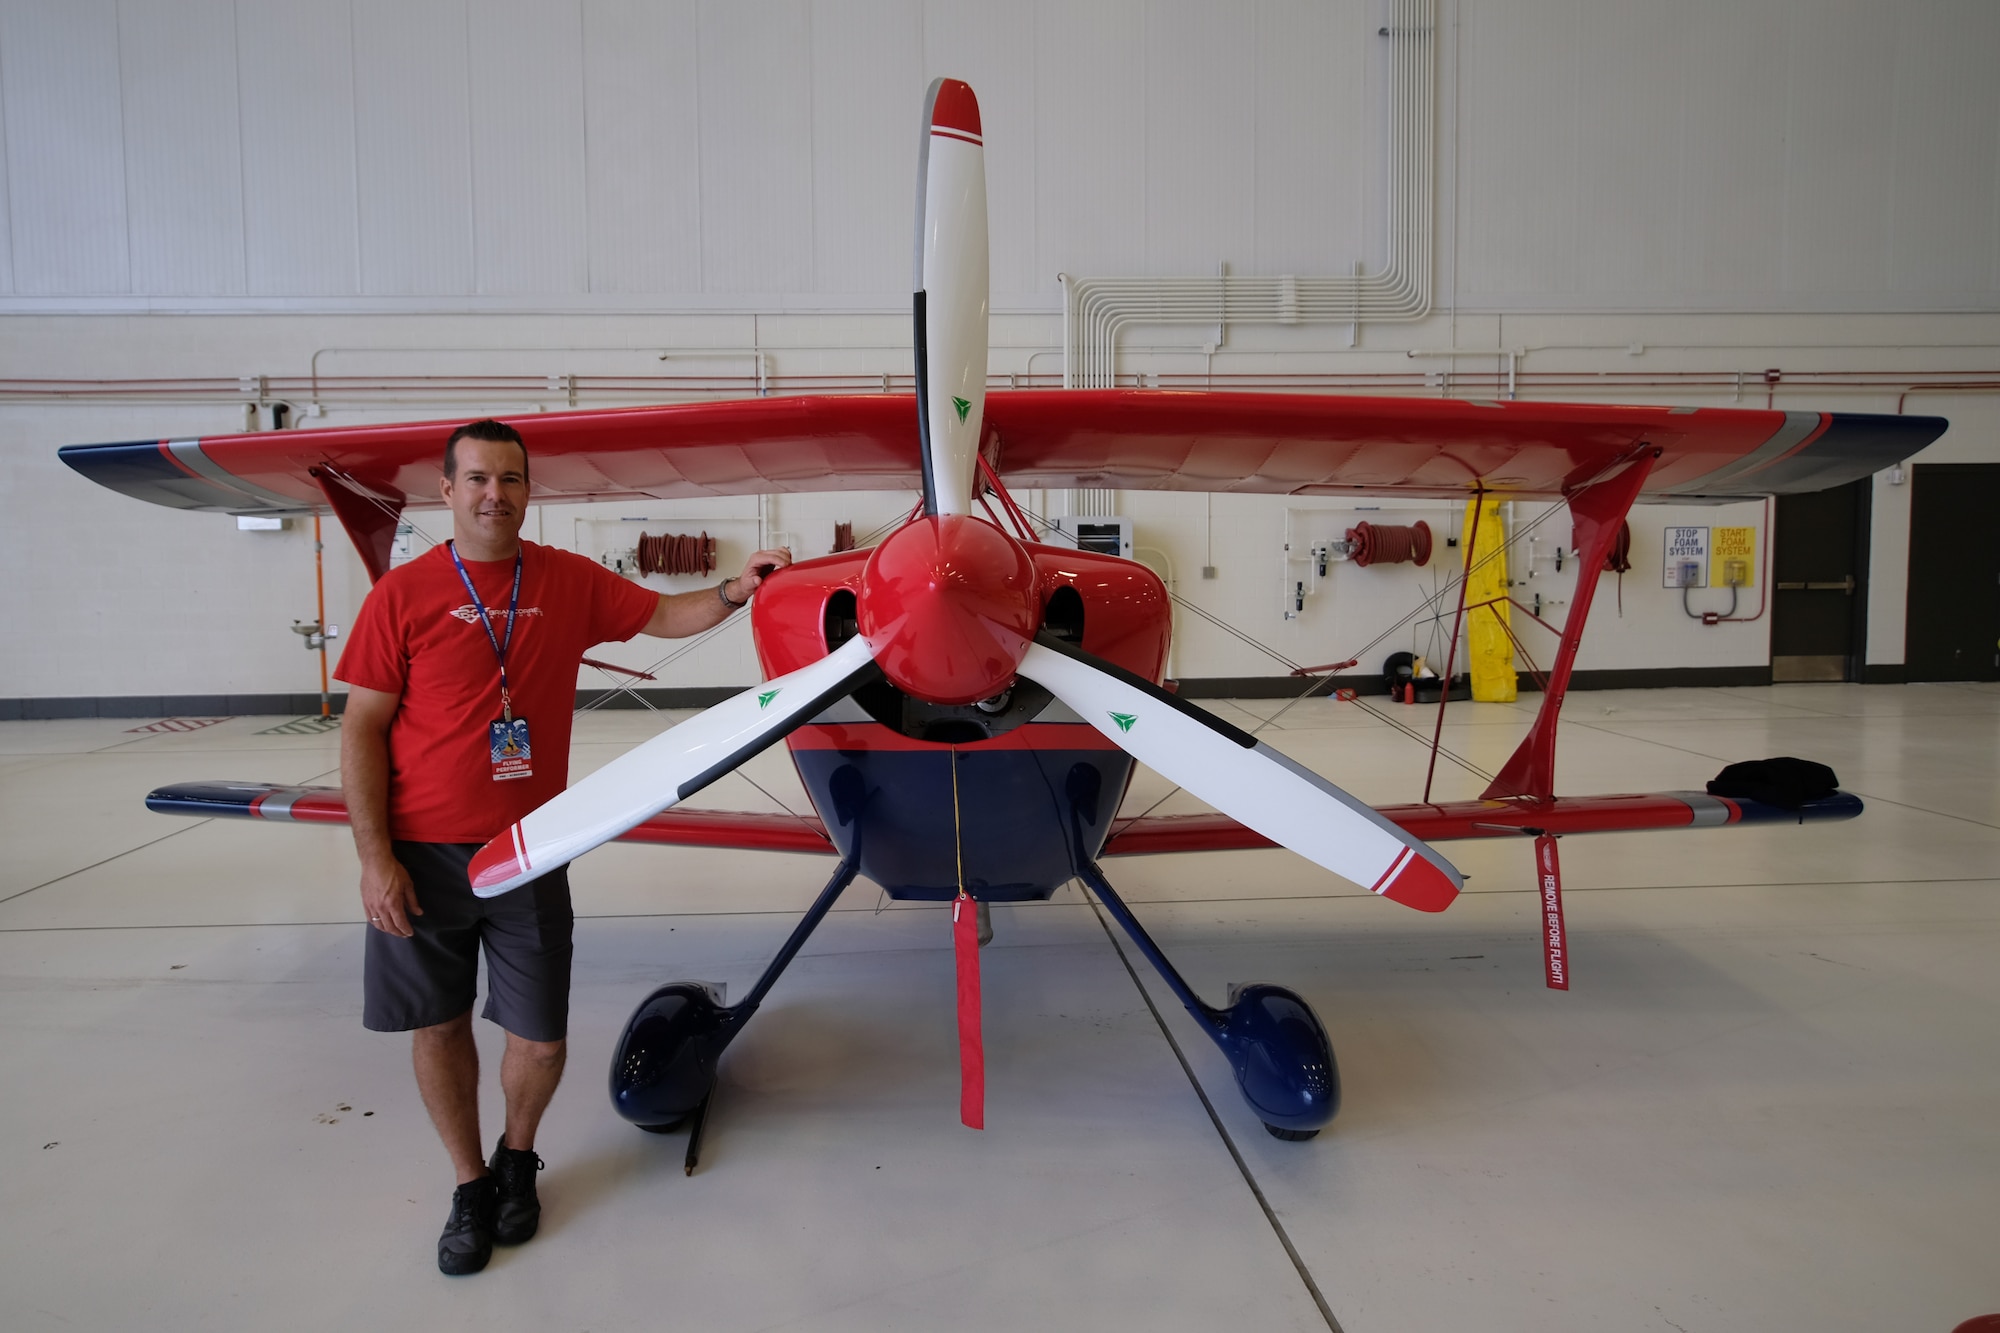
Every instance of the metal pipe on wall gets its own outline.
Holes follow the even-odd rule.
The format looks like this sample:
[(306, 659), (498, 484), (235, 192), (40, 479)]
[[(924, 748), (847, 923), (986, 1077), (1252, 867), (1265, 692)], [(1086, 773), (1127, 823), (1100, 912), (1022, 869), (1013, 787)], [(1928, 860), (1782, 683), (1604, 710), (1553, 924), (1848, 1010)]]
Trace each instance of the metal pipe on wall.
[(1388, 260), (1382, 272), (1326, 276), (1239, 276), (1227, 274), (1180, 278), (1081, 278), (1059, 274), (1064, 291), (1065, 388), (1115, 386), (1118, 333), (1128, 324), (1345, 323), (1418, 321), (1430, 313), (1436, 141), (1435, 122), (1436, 0), (1390, 0), (1389, 23), (1379, 31), (1389, 43), (1388, 197), (1386, 202)]
[[(1766, 382), (1761, 371), (1714, 369), (1671, 371), (1526, 370), (1512, 358), (1504, 370), (1435, 372), (1408, 370), (1318, 371), (1145, 371), (1146, 388), (1407, 395), (1446, 392), (1468, 397), (1515, 395), (1549, 398), (1630, 398), (1636, 393), (1707, 398), (1738, 396), (1741, 386), (1822, 398), (1833, 391), (1886, 397), (1922, 393), (1985, 393), (2000, 390), (2000, 368), (1940, 371), (1898, 369), (1784, 370), (1775, 385)], [(914, 379), (906, 372), (859, 372), (840, 374), (765, 374), (761, 383), (755, 375), (419, 375), (319, 378), (320, 403), (348, 408), (418, 407), (441, 411), (457, 408), (489, 412), (577, 405), (617, 405), (755, 396), (760, 388), (772, 395), (910, 392)], [(237, 376), (114, 379), (0, 378), (0, 403), (86, 403), (224, 405), (246, 401)], [(1055, 389), (1062, 381), (1052, 372), (989, 374), (989, 389)], [(314, 387), (309, 376), (262, 376), (270, 400), (304, 398)], [(1138, 376), (1120, 376), (1120, 387), (1131, 387)]]

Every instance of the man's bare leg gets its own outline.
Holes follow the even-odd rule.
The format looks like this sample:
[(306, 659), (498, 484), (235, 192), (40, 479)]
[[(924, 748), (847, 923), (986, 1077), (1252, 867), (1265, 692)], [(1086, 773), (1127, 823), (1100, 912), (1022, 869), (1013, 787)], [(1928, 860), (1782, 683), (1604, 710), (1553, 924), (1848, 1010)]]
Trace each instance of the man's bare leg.
[(417, 1029), (413, 1034), (413, 1062), (420, 1095), (447, 1150), (461, 1185), (488, 1175), (481, 1144), (478, 1099), (479, 1062), (469, 1011), (438, 1025)]
[(540, 1042), (526, 1040), (510, 1032), (507, 1036), (501, 1071), (501, 1081), (506, 1107), (504, 1139), (507, 1147), (517, 1151), (532, 1151), (540, 1120), (559, 1083), (566, 1062), (566, 1041)]

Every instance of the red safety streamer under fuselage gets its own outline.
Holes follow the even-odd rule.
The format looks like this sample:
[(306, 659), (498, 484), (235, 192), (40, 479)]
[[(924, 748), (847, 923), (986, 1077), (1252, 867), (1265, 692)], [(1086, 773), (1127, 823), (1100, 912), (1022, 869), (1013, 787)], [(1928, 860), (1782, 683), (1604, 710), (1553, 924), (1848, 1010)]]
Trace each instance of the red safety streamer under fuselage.
[(961, 1084), (961, 1118), (966, 1127), (984, 1129), (984, 1096), (985, 1088), (977, 911), (975, 902), (962, 891), (953, 902), (952, 920), (957, 971), (957, 1002)]
[(1539, 898), (1545, 959), (1545, 979), (1548, 989), (1569, 990), (1569, 960), (1561, 896), (1560, 870), (1555, 835), (1544, 833), (1536, 837), (1535, 850), (1537, 889)]

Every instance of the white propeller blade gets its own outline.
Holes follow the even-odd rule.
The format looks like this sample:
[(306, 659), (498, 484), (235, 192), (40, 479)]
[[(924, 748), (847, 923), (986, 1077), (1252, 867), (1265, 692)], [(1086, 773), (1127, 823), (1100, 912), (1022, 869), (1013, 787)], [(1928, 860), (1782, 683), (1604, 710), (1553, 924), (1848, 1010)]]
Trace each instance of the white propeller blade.
[(970, 86), (956, 79), (937, 79), (927, 94), (919, 162), (915, 284), (918, 397), (925, 437), (925, 512), (940, 515), (971, 514), (988, 366), (989, 269), (986, 190), (979, 106)]
[(812, 717), (832, 701), (849, 693), (874, 666), (867, 642), (857, 635), (825, 659), (732, 697), (671, 728), (602, 767), (523, 818), (476, 853), (470, 864), (471, 887), (479, 897), (495, 897), (616, 837), (710, 784)]
[(1462, 887), (1463, 876), (1431, 848), (1316, 774), (1237, 729), (1128, 672), (1038, 640), (1021, 663), (1020, 673), (1045, 687), (1125, 751), (1237, 821), (1323, 867), (1382, 896), (1428, 912), (1444, 910)]

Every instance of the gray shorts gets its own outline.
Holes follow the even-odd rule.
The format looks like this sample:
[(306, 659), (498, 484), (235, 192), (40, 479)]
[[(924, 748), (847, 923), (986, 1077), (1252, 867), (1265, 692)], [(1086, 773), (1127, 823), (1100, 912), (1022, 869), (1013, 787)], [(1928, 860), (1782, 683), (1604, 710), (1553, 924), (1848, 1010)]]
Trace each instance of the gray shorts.
[(421, 913), (410, 918), (415, 934), (407, 939), (367, 928), (364, 967), (364, 1027), (377, 1031), (404, 1031), (441, 1024), (470, 1010), (475, 999), (478, 955), (483, 941), (487, 958), (488, 996), (482, 1015), (517, 1036), (534, 1041), (558, 1041), (566, 1036), (574, 918), (565, 866), (498, 897), (482, 900), (470, 889), (467, 867), (481, 844), (443, 844), (396, 841), (392, 852), (411, 875)]

